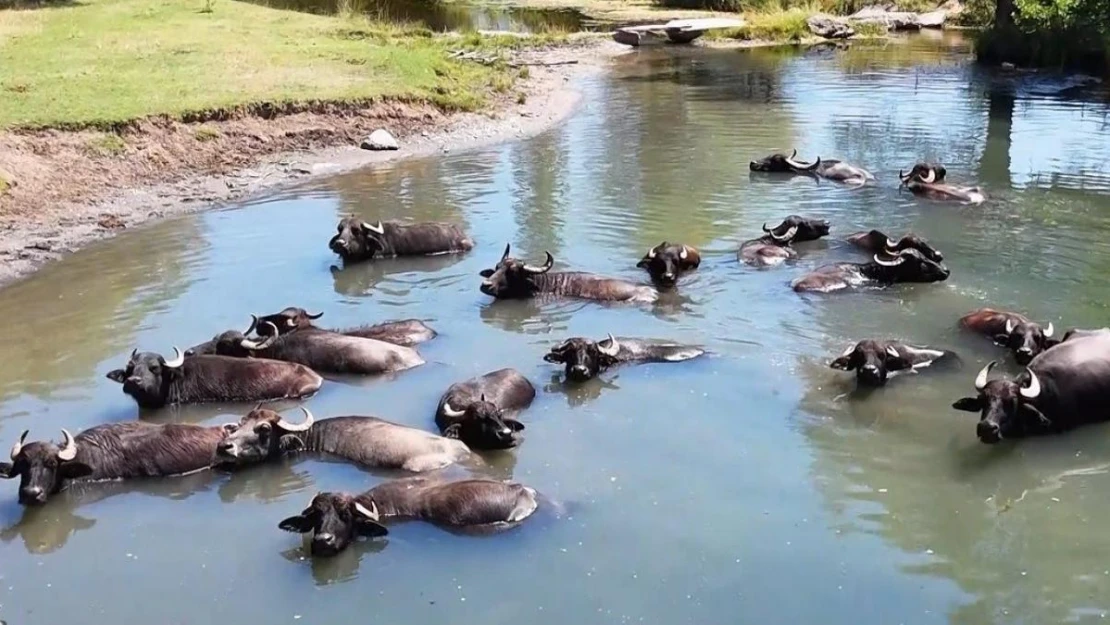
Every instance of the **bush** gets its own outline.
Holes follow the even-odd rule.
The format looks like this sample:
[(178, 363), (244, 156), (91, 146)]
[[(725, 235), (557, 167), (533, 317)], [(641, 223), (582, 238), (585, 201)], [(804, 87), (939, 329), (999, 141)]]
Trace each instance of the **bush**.
[(981, 35), (977, 43), (977, 54), (981, 60), (992, 63), (1007, 62), (1027, 66), (1068, 68), (1103, 73), (1110, 71), (1110, 0), (1015, 0), (1014, 23), (995, 26)]

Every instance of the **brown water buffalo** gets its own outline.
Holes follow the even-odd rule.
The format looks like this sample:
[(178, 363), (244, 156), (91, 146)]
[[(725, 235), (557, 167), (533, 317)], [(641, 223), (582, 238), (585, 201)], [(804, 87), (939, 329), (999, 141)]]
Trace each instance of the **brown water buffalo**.
[(988, 380), (990, 371), (996, 363), (992, 361), (981, 370), (973, 383), (978, 396), (963, 398), (953, 403), (954, 409), (981, 413), (976, 430), (978, 438), (984, 443), (993, 444), (1005, 440), (1066, 431), (1081, 425), (1105, 421), (1110, 418), (1106, 407), (1110, 401), (1110, 332), (1095, 332), (1085, 336), (1076, 336), (1040, 354), (1031, 361), (1025, 371), (1013, 379)]
[(695, 269), (700, 265), (701, 258), (698, 250), (690, 246), (682, 244), (673, 244), (665, 241), (650, 249), (638, 263), (637, 267), (647, 270), (653, 281), (663, 286), (674, 286), (682, 273)]
[(482, 270), (480, 274), (484, 279), (480, 288), (482, 293), (497, 298), (528, 298), (544, 295), (572, 297), (605, 301), (640, 302), (655, 302), (658, 298), (659, 292), (654, 288), (625, 281), (582, 272), (550, 272), (555, 260), (548, 251), (545, 265), (537, 267), (510, 257), (510, 245), (507, 245), (501, 259), (493, 269)]
[(543, 357), (546, 362), (564, 364), (567, 379), (580, 382), (594, 378), (604, 369), (623, 363), (679, 362), (693, 359), (706, 353), (703, 349), (666, 340), (633, 338), (625, 337), (615, 338), (610, 334), (606, 339), (595, 341), (580, 337), (573, 337), (554, 347)]
[[(431, 340), (438, 335), (435, 331), (420, 320), (410, 319), (392, 321), (344, 329), (332, 330), (315, 326), (312, 322), (322, 317), (323, 313), (311, 314), (299, 307), (288, 307), (275, 314), (256, 316), (257, 321), (252, 329), (262, 336), (268, 336), (274, 329), (279, 334), (287, 334), (296, 330), (321, 330), (349, 336), (374, 339), (408, 347)], [(272, 326), (266, 325), (268, 321)]]
[(848, 288), (872, 286), (877, 287), (906, 282), (928, 283), (947, 280), (950, 273), (946, 267), (926, 258), (915, 249), (906, 249), (891, 259), (885, 260), (876, 255), (872, 261), (867, 263), (842, 263), (826, 265), (798, 278), (791, 283), (792, 288), (799, 292), (807, 291), (830, 292)]
[(469, 479), (454, 481), (414, 477), (387, 482), (356, 496), (345, 493), (318, 493), (301, 513), (280, 522), (279, 529), (302, 534), (312, 534), (310, 552), (317, 556), (333, 555), (342, 551), (360, 536), (375, 537), (387, 535), (388, 529), (380, 523), (386, 519), (419, 520), (443, 526), (482, 532), (507, 530), (517, 526), (535, 512), (539, 505), (536, 490), (523, 485), (483, 479)]
[(954, 354), (949, 351), (915, 346), (894, 340), (862, 340), (850, 347), (830, 363), (831, 368), (846, 371), (856, 370), (857, 384), (868, 386), (878, 386), (885, 385), (889, 377), (904, 373), (915, 373), (920, 369), (929, 366), (941, 358), (955, 358)]
[(238, 427), (233, 424), (210, 427), (181, 424), (160, 425), (142, 422), (127, 422), (100, 425), (81, 432), (75, 437), (63, 428), (63, 442), (60, 446), (50, 442), (26, 442), (28, 431), (24, 431), (10, 453), (11, 463), (0, 463), (0, 477), (7, 479), (20, 478), (19, 501), (23, 504), (42, 504), (74, 480), (95, 481), (181, 475), (209, 468), (213, 464), (217, 444)]
[(473, 449), (491, 450), (515, 447), (522, 442), (524, 425), (516, 419), (507, 417), (505, 413), (515, 413), (528, 407), (535, 398), (536, 392), (531, 382), (516, 370), (507, 368), (451, 385), (440, 399), (435, 416), (436, 425), (445, 436), (459, 439)]
[(236, 430), (218, 445), (215, 451), (217, 462), (234, 465), (248, 465), (276, 459), (286, 454), (303, 451), (326, 454), (368, 467), (419, 472), (434, 470), (471, 457), (471, 452), (463, 442), (369, 416), (340, 416), (315, 421), (311, 413), (304, 407), (305, 420), (297, 424), (286, 422), (277, 412), (257, 407), (241, 419)]
[(123, 391), (134, 399), (142, 408), (155, 409), (166, 405), (217, 402), (243, 402), (306, 398), (317, 392), (324, 381), (317, 373), (302, 364), (266, 359), (244, 359), (214, 355), (201, 355), (185, 358), (178, 348), (174, 346), (175, 358), (168, 360), (156, 353), (133, 351), (125, 368), (109, 371), (106, 377), (123, 385)]
[(379, 222), (375, 225), (352, 217), (342, 218), (337, 227), (337, 234), (329, 241), (329, 248), (347, 262), (362, 261), (386, 257), (436, 255), (469, 251), (475, 244), (458, 225), (443, 223), (425, 223), (407, 224), (395, 221)]
[(980, 308), (961, 317), (960, 325), (972, 331), (992, 338), (998, 346), (1006, 347), (1013, 351), (1018, 364), (1026, 365), (1038, 354), (1059, 343), (1051, 338), (1055, 329), (1051, 322), (1045, 327), (1018, 313), (996, 310), (988, 308)]
[(827, 220), (802, 217), (797, 215), (790, 215), (774, 228), (769, 229), (765, 222), (762, 228), (765, 233), (762, 237), (744, 242), (738, 252), (738, 259), (743, 263), (755, 266), (773, 266), (798, 256), (791, 243), (815, 240), (828, 235), (831, 226)]
[(957, 201), (969, 204), (979, 204), (986, 200), (985, 196), (979, 187), (961, 187), (942, 183), (946, 175), (946, 169), (941, 165), (922, 163), (916, 163), (908, 174), (899, 171), (899, 177), (902, 185), (916, 195), (935, 200), (948, 201)]
[(851, 165), (840, 160), (830, 159), (823, 160), (818, 157), (812, 164), (796, 160), (797, 151), (793, 150), (792, 155), (788, 157), (784, 154), (776, 153), (757, 161), (750, 161), (750, 170), (757, 172), (803, 174), (812, 175), (833, 181), (856, 185), (862, 185), (875, 178), (870, 172), (859, 167)]
[(895, 240), (878, 230), (873, 230), (854, 233), (845, 238), (849, 243), (870, 253), (883, 253), (890, 256), (895, 256), (899, 252), (906, 249), (915, 249), (928, 259), (938, 263), (943, 261), (943, 256), (940, 251), (936, 249), (925, 239), (913, 233), (904, 234), (900, 239)]
[(424, 364), (424, 360), (414, 349), (373, 339), (349, 336), (318, 329), (280, 334), (273, 323), (258, 324), (256, 319), (252, 326), (266, 327), (260, 333), (266, 337), (259, 340), (250, 339), (242, 332), (232, 330), (221, 333), (208, 342), (190, 348), (187, 353), (200, 355), (213, 353), (223, 356), (239, 358), (262, 358), (299, 363), (325, 373), (370, 375), (403, 371)]

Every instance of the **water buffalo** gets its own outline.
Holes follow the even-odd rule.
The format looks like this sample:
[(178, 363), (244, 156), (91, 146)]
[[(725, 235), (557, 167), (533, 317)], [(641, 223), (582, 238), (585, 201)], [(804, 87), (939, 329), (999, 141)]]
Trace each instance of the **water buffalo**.
[(333, 555), (342, 551), (359, 536), (373, 537), (384, 536), (389, 532), (380, 522), (386, 519), (408, 519), (425, 521), (439, 525), (476, 531), (498, 531), (513, 528), (533, 514), (538, 507), (537, 493), (534, 489), (520, 484), (481, 479), (446, 481), (415, 477), (387, 482), (356, 496), (344, 493), (318, 493), (300, 514), (280, 521), (279, 528), (286, 531), (312, 535), (310, 552), (318, 556)]
[(664, 286), (672, 286), (676, 284), (679, 276), (684, 272), (695, 269), (699, 266), (701, 260), (699, 251), (693, 247), (682, 244), (673, 244), (666, 241), (650, 249), (638, 263), (637, 267), (646, 269), (654, 282)]
[(178, 348), (174, 347), (175, 357), (170, 361), (155, 353), (133, 351), (125, 368), (109, 371), (106, 377), (123, 385), (123, 391), (134, 399), (142, 408), (155, 409), (166, 405), (216, 402), (240, 402), (306, 398), (317, 392), (324, 381), (317, 373), (302, 364), (266, 359), (244, 359), (213, 355), (198, 355), (186, 359)]
[(347, 262), (361, 261), (384, 257), (436, 255), (469, 251), (475, 244), (458, 225), (443, 223), (425, 223), (407, 224), (394, 221), (378, 222), (376, 226), (353, 217), (342, 218), (337, 227), (337, 234), (329, 241), (329, 248)]
[[(349, 336), (372, 339), (409, 347), (435, 338), (438, 334), (423, 322), (415, 319), (409, 319), (385, 322), (372, 325), (365, 325), (347, 329), (331, 330), (315, 326), (312, 321), (322, 317), (323, 313), (311, 314), (299, 307), (288, 307), (275, 314), (257, 316), (257, 324), (252, 329), (262, 336), (268, 336), (274, 329), (279, 334), (285, 334), (297, 330), (321, 330)], [(268, 321), (272, 326), (266, 325)]]
[(1084, 424), (1106, 421), (1110, 416), (1106, 409), (1110, 396), (1110, 332), (1097, 332), (1086, 336), (1076, 336), (1034, 358), (1023, 373), (1012, 379), (988, 380), (990, 371), (996, 363), (992, 361), (979, 372), (974, 383), (978, 396), (959, 399), (953, 405), (954, 409), (981, 413), (976, 432), (982, 443), (993, 444), (1007, 438), (1012, 439), (1065, 431)]
[(554, 347), (543, 357), (546, 362), (564, 364), (566, 377), (570, 380), (581, 382), (594, 378), (603, 370), (621, 363), (682, 362), (702, 355), (706, 352), (700, 348), (657, 339), (643, 339), (623, 337), (615, 338), (610, 334), (607, 338), (599, 341), (578, 337), (573, 337)]
[(11, 463), (0, 463), (0, 477), (7, 479), (20, 477), (19, 500), (21, 504), (44, 504), (51, 495), (60, 491), (70, 482), (77, 480), (90, 481), (180, 475), (208, 468), (213, 464), (217, 444), (238, 427), (233, 424), (212, 427), (178, 424), (159, 425), (141, 422), (129, 422), (100, 425), (81, 432), (75, 437), (63, 428), (63, 442), (60, 446), (50, 442), (26, 442), (29, 431), (24, 431), (10, 453)]
[(421, 472), (434, 470), (471, 457), (471, 452), (463, 442), (369, 416), (342, 416), (315, 421), (310, 411), (304, 408), (305, 420), (298, 424), (287, 422), (277, 412), (257, 407), (241, 419), (236, 430), (216, 446), (216, 460), (223, 464), (248, 465), (278, 458), (286, 454), (303, 451), (329, 454), (367, 467)]
[(887, 286), (895, 283), (910, 282), (926, 283), (946, 280), (950, 273), (946, 267), (926, 258), (915, 249), (907, 249), (900, 252), (890, 260), (885, 260), (876, 255), (870, 263), (840, 263), (823, 266), (794, 280), (791, 285), (796, 292), (810, 291), (830, 292), (851, 287), (872, 286)]
[(440, 399), (434, 420), (444, 436), (459, 439), (473, 449), (491, 450), (512, 448), (522, 443), (524, 425), (518, 420), (504, 416), (508, 412), (516, 412), (528, 407), (534, 399), (536, 392), (531, 382), (516, 370), (505, 368), (463, 382), (452, 384)]
[(884, 253), (893, 257), (899, 252), (906, 249), (915, 249), (928, 259), (938, 263), (943, 261), (943, 255), (925, 239), (913, 233), (904, 234), (899, 240), (892, 239), (881, 231), (873, 229), (873, 230), (854, 233), (845, 238), (849, 243), (871, 253)]
[(223, 356), (239, 358), (265, 358), (303, 364), (315, 370), (327, 373), (368, 375), (403, 371), (424, 364), (424, 360), (414, 349), (373, 339), (349, 336), (319, 329), (281, 334), (272, 322), (260, 323), (256, 317), (251, 326), (262, 328), (259, 333), (266, 337), (259, 340), (250, 339), (242, 332), (231, 330), (221, 333), (208, 342), (192, 347), (187, 353), (200, 355), (213, 353)]
[(563, 296), (606, 301), (653, 302), (658, 299), (658, 291), (651, 287), (583, 272), (550, 272), (555, 260), (548, 251), (545, 265), (538, 267), (523, 262), (510, 256), (510, 245), (507, 244), (502, 257), (495, 268), (482, 270), (480, 274), (484, 279), (480, 288), (481, 292), (495, 298), (527, 298), (543, 295)]
[(980, 308), (961, 317), (960, 324), (971, 331), (991, 337), (1000, 346), (1013, 350), (1017, 364), (1027, 365), (1035, 356), (1060, 342), (1051, 339), (1054, 333), (1054, 325), (1050, 322), (1046, 327), (1033, 322), (1023, 315), (1016, 313), (985, 308)]
[(858, 185), (862, 185), (875, 178), (870, 172), (839, 160), (831, 159), (823, 160), (818, 158), (812, 164), (796, 160), (797, 151), (793, 150), (792, 155), (788, 157), (781, 153), (773, 154), (758, 161), (750, 161), (750, 170), (758, 172), (802, 174), (807, 174), (834, 181)]
[(899, 171), (899, 177), (902, 185), (916, 195), (935, 200), (957, 201), (970, 204), (978, 204), (985, 201), (985, 196), (979, 187), (961, 187), (943, 183), (947, 170), (941, 165), (922, 163), (916, 163), (908, 174)]
[(762, 237), (744, 242), (738, 252), (738, 259), (743, 263), (756, 266), (772, 266), (797, 257), (797, 252), (791, 247), (791, 243), (815, 240), (828, 234), (830, 227), (828, 220), (807, 218), (796, 215), (789, 215), (776, 228), (769, 229), (765, 222), (762, 228), (765, 233)]
[(888, 378), (906, 372), (916, 373), (918, 369), (929, 366), (939, 359), (954, 356), (951, 352), (924, 347), (912, 346), (896, 340), (862, 340), (850, 347), (830, 363), (831, 368), (846, 371), (856, 370), (857, 384), (868, 386), (884, 386)]

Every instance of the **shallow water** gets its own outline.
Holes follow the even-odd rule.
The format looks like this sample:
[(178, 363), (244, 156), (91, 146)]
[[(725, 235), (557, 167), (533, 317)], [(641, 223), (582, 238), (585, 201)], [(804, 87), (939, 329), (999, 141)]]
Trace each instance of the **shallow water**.
[[(300, 539), (275, 527), (319, 490), (361, 491), (390, 476), (302, 458), (238, 473), (84, 487), (31, 511), (16, 504), (16, 482), (0, 483), (0, 617), (12, 623), (106, 622), (505, 623), (1095, 623), (1110, 609), (1110, 549), (1099, 522), (1110, 513), (1110, 427), (1093, 426), (1059, 437), (986, 448), (974, 436), (975, 416), (950, 410), (951, 401), (971, 393), (975, 371), (1000, 351), (954, 327), (958, 315), (982, 305), (1018, 309), (1060, 328), (1104, 326), (1110, 285), (1110, 108), (1058, 77), (995, 75), (967, 64), (967, 45), (952, 36), (849, 49), (719, 51), (670, 49), (622, 56), (612, 73), (586, 82), (584, 107), (564, 125), (532, 140), (346, 175), (224, 210), (165, 222), (92, 246), (1, 292), (0, 439), (9, 446), (26, 427), (36, 439), (121, 419), (217, 423), (238, 418), (247, 406), (214, 406), (143, 413), (103, 374), (125, 362), (132, 348), (167, 352), (246, 325), (248, 314), (295, 305), (326, 312), (321, 324), (335, 326), (410, 316), (428, 319), (442, 336), (420, 348), (429, 364), (387, 379), (330, 381), (308, 404), (317, 415), (370, 414), (429, 428), (439, 393), (452, 382), (508, 365), (518, 368), (542, 390), (523, 418), (528, 440), (515, 452), (492, 457), (488, 474), (523, 481), (563, 504), (565, 514), (542, 512), (512, 533), (476, 539), (412, 523), (327, 561), (305, 560)], [(642, 280), (634, 264), (646, 248), (666, 238), (699, 247), (705, 261), (657, 306), (607, 306), (584, 302), (494, 303), (478, 292), (478, 271), (495, 263), (505, 243), (537, 262), (550, 249), (560, 266)], [(827, 261), (861, 258), (840, 237), (870, 227), (924, 234), (944, 252), (953, 276), (945, 283), (827, 296), (798, 296), (787, 287), (790, 278)], [(339, 215), (353, 212), (369, 220), (403, 217), (464, 222), (479, 246), (466, 256), (375, 263), (336, 271), (326, 245)], [(585, 386), (567, 388), (541, 355), (569, 336), (611, 332), (703, 343), (713, 355), (695, 362), (616, 369)], [(872, 394), (855, 393), (852, 378), (825, 365), (851, 342), (866, 337), (895, 337), (957, 350), (964, 364), (900, 378)], [(829, 218), (834, 236), (806, 245), (793, 265), (759, 271), (736, 264), (737, 244), (790, 212)], [(804, 157), (839, 157), (871, 168), (880, 184), (859, 191), (807, 180), (750, 176), (747, 160), (793, 146)], [(945, 162), (951, 180), (981, 183), (993, 199), (980, 207), (932, 204), (898, 193), (896, 173), (922, 157)]]

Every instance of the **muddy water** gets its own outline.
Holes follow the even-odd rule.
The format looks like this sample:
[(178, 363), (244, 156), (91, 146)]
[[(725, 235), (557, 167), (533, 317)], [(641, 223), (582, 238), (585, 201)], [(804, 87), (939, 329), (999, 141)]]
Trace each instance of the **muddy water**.
[[(133, 232), (83, 251), (0, 293), (0, 439), (9, 446), (26, 427), (35, 439), (118, 419), (217, 423), (238, 417), (243, 407), (214, 406), (142, 413), (103, 374), (124, 362), (131, 348), (168, 351), (247, 324), (246, 314), (295, 305), (326, 312), (322, 322), (336, 326), (397, 317), (427, 318), (442, 336), (420, 348), (429, 364), (389, 379), (332, 380), (308, 404), (318, 416), (361, 413), (429, 428), (439, 392), (452, 382), (504, 366), (517, 367), (542, 390), (524, 419), (529, 437), (517, 452), (491, 457), (486, 474), (525, 481), (567, 507), (501, 536), (474, 538), (411, 523), (329, 560), (305, 560), (300, 539), (275, 527), (319, 489), (361, 491), (391, 476), (306, 457), (249, 471), (76, 489), (33, 511), (17, 505), (15, 482), (0, 483), (0, 617), (11, 623), (105, 622), (504, 623), (1096, 623), (1110, 608), (1110, 549), (1102, 528), (1110, 510), (1110, 427), (1092, 427), (1050, 439), (987, 448), (974, 439), (974, 417), (950, 409), (985, 361), (1000, 355), (989, 343), (956, 330), (957, 315), (984, 304), (1017, 309), (1060, 327), (1105, 325), (1110, 284), (1110, 115), (1094, 95), (1052, 76), (997, 75), (970, 66), (960, 41), (921, 39), (912, 45), (811, 51), (668, 51), (627, 56), (610, 74), (583, 84), (586, 104), (567, 124), (534, 139), (476, 152), (396, 164)], [(673, 296), (656, 306), (492, 302), (478, 292), (479, 271), (495, 262), (506, 242), (536, 261), (549, 249), (560, 266), (640, 279), (635, 260), (662, 238), (696, 245), (706, 259)], [(824, 297), (798, 296), (786, 286), (793, 276), (828, 261), (861, 258), (838, 239), (849, 232), (874, 227), (923, 233), (945, 253), (953, 276), (945, 283)], [(480, 244), (471, 255), (338, 268), (325, 246), (339, 214), (352, 212), (367, 218), (443, 219), (464, 223)], [(585, 386), (567, 387), (541, 356), (568, 336), (611, 332), (704, 343), (713, 355), (697, 362), (618, 369)], [(873, 394), (856, 392), (850, 378), (824, 366), (850, 342), (863, 337), (895, 337), (957, 350), (964, 365), (899, 379)], [(796, 264), (762, 272), (737, 265), (734, 250), (762, 224), (793, 212), (830, 219), (835, 236), (807, 246)], [(838, 157), (870, 167), (880, 184), (856, 191), (805, 179), (776, 180), (748, 175), (749, 158), (792, 146), (804, 157)], [(953, 180), (980, 183), (994, 199), (980, 208), (930, 204), (897, 193), (896, 172), (921, 157), (942, 160)]]

